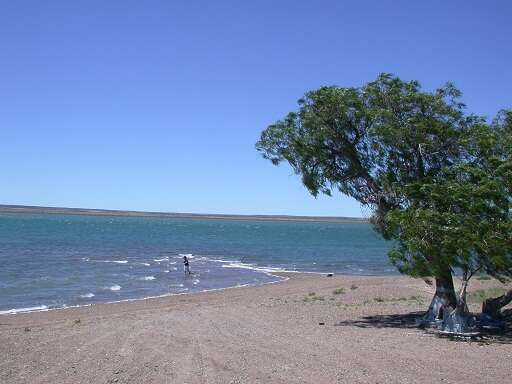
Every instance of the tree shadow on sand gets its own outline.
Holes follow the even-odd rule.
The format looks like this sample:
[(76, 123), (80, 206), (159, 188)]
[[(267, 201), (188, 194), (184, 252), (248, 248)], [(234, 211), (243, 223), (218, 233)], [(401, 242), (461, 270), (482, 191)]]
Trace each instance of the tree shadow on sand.
[[(418, 325), (417, 321), (425, 312), (413, 312), (404, 314), (392, 314), (369, 316), (365, 316), (358, 319), (340, 321), (334, 325), (342, 327), (346, 326), (362, 328), (383, 328), (406, 329), (416, 329), (421, 332), (422, 330)], [(499, 329), (493, 328), (479, 328), (479, 334), (471, 337), (453, 335), (449, 334), (443, 334), (434, 329), (424, 329), (423, 331), (434, 336), (445, 338), (455, 341), (479, 341), (485, 343), (495, 343), (512, 344), (512, 317), (507, 317), (504, 321), (503, 327)]]
[(407, 328), (418, 328), (416, 320), (423, 315), (423, 312), (412, 312), (405, 314), (391, 314), (385, 315), (365, 316), (359, 319), (341, 321), (335, 324), (337, 326), (353, 326), (361, 328), (398, 328), (402, 329)]

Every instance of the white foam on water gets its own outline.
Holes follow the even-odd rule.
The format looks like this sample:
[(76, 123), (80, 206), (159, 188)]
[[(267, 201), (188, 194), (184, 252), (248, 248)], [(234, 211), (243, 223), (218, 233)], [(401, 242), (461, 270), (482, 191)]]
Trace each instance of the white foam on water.
[(237, 263), (240, 261), (234, 260), (228, 260), (214, 259), (210, 259), (210, 261), (222, 263)]
[(123, 264), (127, 264), (128, 262), (128, 260), (92, 260), (90, 261), (95, 262), (110, 263)]
[(176, 261), (172, 261), (174, 262), (170, 262), (167, 264), (176, 264)]
[(184, 287), (184, 284), (179, 283), (177, 284), (169, 284), (169, 286), (174, 287)]
[(148, 281), (155, 280), (155, 277), (153, 276), (146, 276), (139, 279), (140, 280)]
[(167, 257), (160, 259), (154, 259), (155, 262), (160, 263), (160, 262), (169, 260), (169, 258)]
[[(10, 315), (15, 314), (21, 311), (29, 312), (60, 310), (68, 308), (88, 307), (95, 304), (82, 304), (80, 305), (66, 306), (50, 308), (44, 305), (42, 306), (26, 308), (14, 309), (6, 311), (0, 311), (0, 315)], [(194, 292), (187, 292), (189, 288), (180, 288), (178, 293), (167, 293), (160, 295), (138, 298), (126, 299), (114, 301), (108, 301), (101, 304), (107, 304), (123, 302), (128, 302), (173, 296), (183, 295), (194, 294)], [(283, 277), (279, 276), (279, 280), (268, 282), (255, 284), (239, 285), (217, 288), (202, 290), (199, 292), (206, 292), (221, 291), (230, 289), (234, 289), (245, 286), (257, 286), (273, 284), (278, 283), (289, 280), (289, 277)], [(308, 273), (313, 273), (317, 274), (317, 272), (305, 272)]]
[(95, 296), (93, 293), (88, 293), (80, 295), (81, 298), (91, 298)]
[(114, 285), (113, 285), (109, 287), (105, 287), (105, 289), (113, 291), (119, 291), (121, 288), (121, 286), (116, 284)]
[(222, 265), (223, 268), (232, 268), (245, 269), (257, 271), (266, 273), (279, 272), (297, 272), (295, 271), (289, 271), (282, 268), (260, 267), (258, 267), (253, 264), (244, 263), (238, 262), (233, 262), (235, 263), (231, 263)]
[(171, 271), (167, 270), (162, 271), (165, 273), (169, 273)]
[(193, 254), (180, 254), (182, 253), (178, 254), (178, 256), (185, 257), (190, 258), (188, 259), (192, 259), (194, 258)]
[(139, 263), (142, 265), (146, 266), (150, 266), (152, 264), (148, 263)]
[(176, 271), (178, 268), (176, 267), (174, 267), (171, 269)]
[(198, 279), (194, 279), (193, 282), (194, 285), (196, 285), (201, 281)]
[(36, 311), (40, 311), (49, 310), (48, 306), (44, 305), (40, 305), (40, 306), (29, 307), (21, 308), (17, 308), (4, 311), (0, 311), (0, 315), (5, 314), (11, 314), (24, 313)]

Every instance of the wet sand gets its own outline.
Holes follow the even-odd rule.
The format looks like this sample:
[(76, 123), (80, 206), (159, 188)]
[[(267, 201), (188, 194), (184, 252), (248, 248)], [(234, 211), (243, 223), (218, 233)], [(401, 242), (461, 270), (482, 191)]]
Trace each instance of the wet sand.
[[(509, 382), (512, 372), (512, 345), (506, 342), (452, 341), (413, 327), (414, 314), (426, 309), (433, 290), (423, 282), (405, 277), (368, 277), (283, 274), (289, 281), (256, 287), (246, 287), (203, 293), (35, 313), (0, 316), (0, 383), (321, 383), (460, 383)], [(473, 289), (493, 283), (474, 280)]]

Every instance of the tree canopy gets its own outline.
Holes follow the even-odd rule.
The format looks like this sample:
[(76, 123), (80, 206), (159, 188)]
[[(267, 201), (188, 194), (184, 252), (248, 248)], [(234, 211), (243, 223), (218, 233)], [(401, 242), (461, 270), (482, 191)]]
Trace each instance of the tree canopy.
[(444, 167), (456, 162), (460, 152), (459, 138), (469, 128), (480, 120), (463, 114), (464, 105), (459, 102), (460, 93), (453, 85), (448, 84), (434, 92), (424, 92), (417, 81), (406, 82), (389, 74), (381, 74), (376, 80), (358, 88), (324, 87), (306, 94), (299, 102), (299, 109), (264, 130), (256, 146), (263, 156), (276, 164), (285, 160), (290, 164), (296, 173), (301, 175), (304, 184), (313, 195), (320, 193), (331, 194), (333, 188), (354, 198), (361, 203), (373, 207), (378, 216), (386, 212), (391, 207), (403, 207), (413, 204), (396, 193), (396, 188), (414, 181), (432, 178)]

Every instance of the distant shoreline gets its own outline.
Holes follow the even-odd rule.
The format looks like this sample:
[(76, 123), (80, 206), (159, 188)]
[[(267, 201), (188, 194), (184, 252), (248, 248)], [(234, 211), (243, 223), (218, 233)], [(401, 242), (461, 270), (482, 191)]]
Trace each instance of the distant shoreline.
[(248, 220), (271, 221), (313, 222), (344, 223), (357, 223), (364, 224), (368, 223), (368, 219), (360, 218), (325, 216), (300, 216), (278, 215), (249, 215), (227, 214), (207, 214), (185, 213), (161, 212), (151, 212), (124, 210), (91, 209), (85, 208), (50, 207), (17, 205), (0, 205), (0, 213), (54, 214), (80, 215), (101, 216), (147, 217), (162, 218), (177, 218), (188, 219), (211, 220)]

